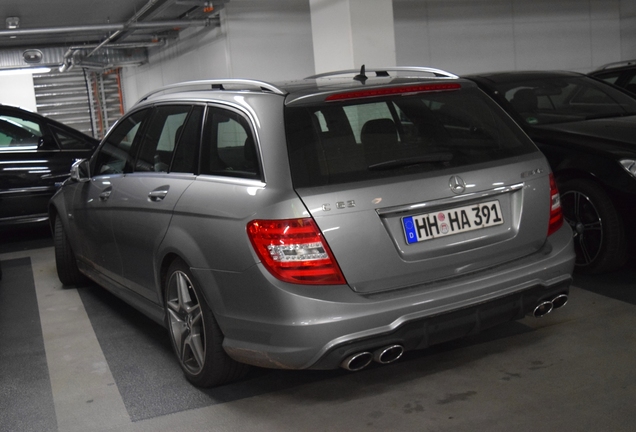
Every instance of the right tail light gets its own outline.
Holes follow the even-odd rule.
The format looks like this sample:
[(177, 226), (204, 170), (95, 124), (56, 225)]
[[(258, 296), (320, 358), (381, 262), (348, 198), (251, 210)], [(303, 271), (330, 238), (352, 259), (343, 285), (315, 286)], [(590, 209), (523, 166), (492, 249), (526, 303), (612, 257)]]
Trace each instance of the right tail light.
[(563, 217), (560, 198), (558, 188), (552, 172), (549, 176), (550, 188), (550, 215), (548, 231), (547, 235), (549, 236), (556, 232), (563, 224)]

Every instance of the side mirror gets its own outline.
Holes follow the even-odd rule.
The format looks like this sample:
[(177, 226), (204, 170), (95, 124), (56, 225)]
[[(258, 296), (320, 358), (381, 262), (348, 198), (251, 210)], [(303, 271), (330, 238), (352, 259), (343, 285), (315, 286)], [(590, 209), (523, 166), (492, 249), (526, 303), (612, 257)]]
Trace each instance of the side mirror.
[(88, 182), (90, 179), (90, 167), (88, 159), (79, 159), (72, 164), (70, 172), (70, 176), (71, 180), (79, 182)]

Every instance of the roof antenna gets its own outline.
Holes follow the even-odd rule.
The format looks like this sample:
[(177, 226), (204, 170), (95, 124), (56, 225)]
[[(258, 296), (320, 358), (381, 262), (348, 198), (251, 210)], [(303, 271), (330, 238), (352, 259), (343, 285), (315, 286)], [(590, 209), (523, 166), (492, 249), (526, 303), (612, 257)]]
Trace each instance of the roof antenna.
[(363, 84), (365, 84), (365, 83), (368, 78), (365, 73), (365, 67), (364, 63), (361, 67), (360, 72), (358, 75), (354, 76), (354, 78), (352, 79), (359, 81)]

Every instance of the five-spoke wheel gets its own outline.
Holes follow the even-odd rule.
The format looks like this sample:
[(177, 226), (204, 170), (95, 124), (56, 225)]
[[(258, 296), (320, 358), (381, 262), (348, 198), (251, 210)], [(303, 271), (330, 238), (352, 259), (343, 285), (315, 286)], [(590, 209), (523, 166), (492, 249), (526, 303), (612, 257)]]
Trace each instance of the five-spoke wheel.
[(223, 340), (223, 335), (213, 314), (206, 302), (203, 294), (197, 286), (188, 266), (182, 260), (175, 260), (168, 269), (165, 286), (166, 318), (174, 350), (176, 354), (181, 367), (189, 381), (200, 387), (211, 387), (238, 379), (247, 372), (248, 367), (231, 359), (225, 352), (222, 346)]
[(626, 245), (623, 225), (615, 206), (600, 186), (591, 180), (579, 179), (571, 179), (560, 184), (561, 201), (565, 220), (572, 229), (576, 254), (576, 267), (578, 271), (588, 273), (601, 273), (616, 269), (625, 262), (626, 254)]

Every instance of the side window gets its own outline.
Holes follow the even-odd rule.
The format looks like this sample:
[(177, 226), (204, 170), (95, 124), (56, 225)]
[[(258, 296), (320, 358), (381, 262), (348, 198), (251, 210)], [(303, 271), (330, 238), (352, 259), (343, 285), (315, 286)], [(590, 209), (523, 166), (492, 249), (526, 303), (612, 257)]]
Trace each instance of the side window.
[(215, 108), (210, 108), (208, 112), (205, 130), (203, 136), (201, 163), (201, 174), (225, 175), (237, 177), (252, 178), (259, 178), (260, 173), (255, 143), (251, 129), (247, 120), (239, 114), (232, 111)]
[(20, 147), (37, 148), (39, 141), (42, 136), (40, 125), (27, 119), (6, 115), (0, 115), (0, 148), (13, 148)]
[(625, 89), (631, 92), (632, 93), (636, 94), (636, 74), (631, 75), (633, 76), (627, 78), (627, 80), (625, 84)]
[(611, 84), (615, 84), (618, 79), (620, 75), (620, 72), (614, 72), (612, 73), (604, 74), (597, 77), (602, 80)]
[(132, 164), (134, 160), (134, 144), (139, 141), (138, 133), (142, 129), (142, 125), (147, 117), (150, 109), (145, 109), (134, 113), (122, 119), (107, 136), (105, 141), (98, 151), (94, 156), (95, 161), (92, 171), (93, 175), (118, 174), (132, 171)]
[(138, 157), (135, 163), (134, 172), (141, 172), (148, 171), (153, 172), (167, 172), (169, 169), (176, 143), (183, 129), (183, 126), (192, 106), (159, 106), (154, 109), (154, 113), (146, 131), (145, 131)]
[(91, 149), (92, 147), (89, 143), (77, 137), (67, 133), (55, 127), (49, 126), (55, 136), (62, 149)]
[(198, 174), (198, 168), (199, 145), (201, 137), (201, 131), (204, 109), (202, 106), (194, 106), (186, 122), (181, 131), (177, 130), (177, 145), (170, 171), (174, 172), (191, 173)]

